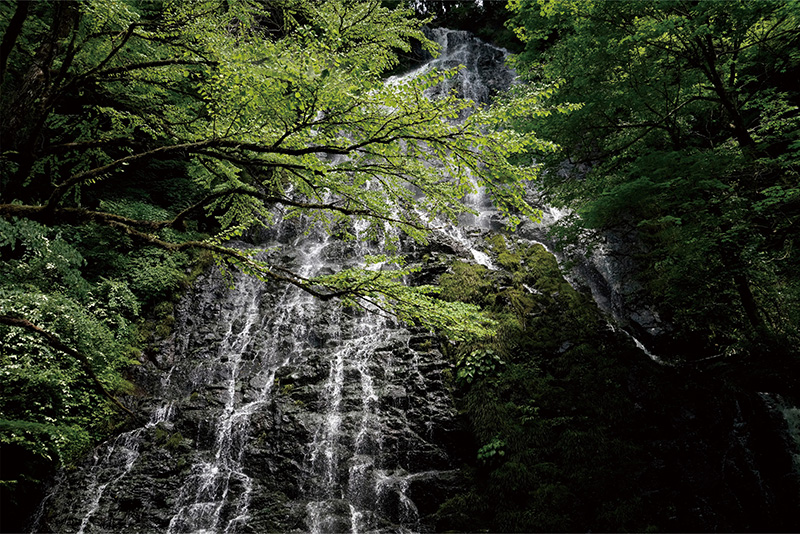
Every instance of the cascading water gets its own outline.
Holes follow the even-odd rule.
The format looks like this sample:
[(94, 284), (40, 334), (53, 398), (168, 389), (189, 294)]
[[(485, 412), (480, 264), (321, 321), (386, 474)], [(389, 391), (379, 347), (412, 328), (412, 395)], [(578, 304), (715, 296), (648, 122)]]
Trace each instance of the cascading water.
[[(309, 531), (316, 532), (399, 532), (431, 530), (431, 513), (458, 488), (459, 476), (447, 449), (461, 431), (443, 370), (450, 368), (431, 333), (405, 329), (387, 317), (318, 301), (294, 287), (270, 286), (244, 276), (234, 277), (235, 290), (227, 288), (218, 272), (205, 274), (178, 307), (174, 334), (135, 379), (149, 394), (140, 399), (139, 411), (152, 414), (148, 423), (102, 445), (85, 467), (63, 475), (38, 515), (34, 530), (89, 533), (114, 531), (217, 532)], [(281, 263), (307, 277), (362, 263), (371, 250), (367, 242), (343, 243), (306, 228), (298, 220), (282, 223), (264, 235), (257, 245)], [(442, 46), (442, 55), (423, 68), (467, 66), (453, 81), (463, 96), (479, 102), (511, 82), (513, 75), (503, 64), (504, 52), (461, 32), (437, 29), (431, 34)], [(487, 230), (496, 214), (482, 192), (478, 190), (467, 200), (478, 213), (461, 223)], [(488, 257), (474, 248), (468, 236), (455, 228), (438, 229), (467, 257), (488, 264)]]
[[(213, 364), (224, 376), (225, 405), (217, 421), (212, 456), (193, 465), (192, 472), (178, 498), (178, 510), (170, 521), (167, 532), (231, 532), (238, 524), (247, 521), (249, 503), (253, 485), (242, 464), (242, 459), (249, 433), (249, 418), (269, 400), (276, 370), (287, 364), (294, 351), (292, 346), (287, 351), (280, 343), (287, 324), (303, 316), (303, 309), (308, 306), (309, 295), (286, 289), (279, 296), (274, 315), (261, 314), (258, 281), (241, 275), (235, 283), (239, 290), (230, 293), (231, 299), (230, 305), (224, 307), (221, 323), (228, 326), (219, 345), (217, 360)], [(300, 250), (304, 266), (303, 275), (310, 275), (319, 262), (319, 253), (325, 241), (309, 250)], [(251, 376), (246, 368), (251, 357), (253, 362), (257, 362), (256, 374), (251, 380), (260, 385), (252, 391), (250, 398), (243, 398), (239, 385), (244, 376)], [(211, 376), (210, 370), (198, 365), (193, 382), (197, 389)], [(230, 510), (223, 525), (222, 512), (226, 506)], [(295, 330), (297, 337), (302, 338), (304, 332)]]
[[(387, 83), (393, 83), (437, 69), (442, 71), (460, 69), (456, 75), (437, 86), (426, 90), (426, 96), (433, 98), (455, 91), (459, 96), (477, 103), (487, 102), (494, 94), (511, 86), (515, 78), (514, 72), (506, 66), (507, 50), (483, 42), (466, 32), (435, 28), (429, 31), (429, 37), (440, 45), (442, 52), (440, 56), (433, 58), (417, 69), (401, 76), (390, 78)], [(473, 182), (474, 189), (462, 201), (476, 213), (461, 213), (458, 218), (458, 226), (434, 223), (433, 230), (455, 243), (457, 249), (470, 255), (474, 261), (491, 269), (495, 268), (487, 254), (473, 246), (470, 236), (485, 230), (496, 230), (503, 226), (502, 217), (483, 188)]]

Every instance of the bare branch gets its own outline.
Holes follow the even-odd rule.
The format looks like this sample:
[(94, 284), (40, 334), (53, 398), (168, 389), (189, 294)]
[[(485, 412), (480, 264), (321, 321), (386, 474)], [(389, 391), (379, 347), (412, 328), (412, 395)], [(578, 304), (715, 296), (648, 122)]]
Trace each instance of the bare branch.
[(173, 59), (167, 59), (165, 60), (156, 60), (152, 61), (127, 65), (126, 66), (113, 68), (97, 72), (95, 75), (99, 77), (112, 75), (150, 68), (175, 65), (184, 65), (191, 66), (198, 65), (213, 66), (218, 64), (215, 62), (206, 60), (202, 61), (195, 60)]

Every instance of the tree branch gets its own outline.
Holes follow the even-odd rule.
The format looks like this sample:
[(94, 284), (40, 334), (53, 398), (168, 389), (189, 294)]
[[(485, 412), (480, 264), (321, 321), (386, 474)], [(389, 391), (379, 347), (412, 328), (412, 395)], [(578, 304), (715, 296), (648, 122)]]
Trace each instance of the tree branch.
[(81, 76), (82, 79), (90, 76), (97, 72), (110, 62), (125, 45), (133, 34), (134, 31), (137, 26), (137, 23), (131, 23), (124, 33), (119, 43), (115, 46), (112, 49), (101, 62)]
[(106, 389), (93, 370), (88, 357), (74, 349), (62, 343), (56, 335), (41, 328), (28, 320), (4, 315), (0, 315), (0, 324), (21, 328), (37, 334), (45, 339), (50, 346), (78, 360), (86, 373), (91, 379), (98, 390), (118, 407), (129, 415), (136, 417), (134, 413), (124, 405)]
[(99, 77), (112, 75), (155, 67), (178, 65), (201, 65), (212, 66), (217, 65), (217, 62), (209, 61), (186, 60), (180, 59), (169, 59), (167, 60), (158, 60), (128, 65), (109, 69), (97, 72), (95, 76)]
[(66, 193), (74, 186), (120, 167), (140, 160), (144, 160), (177, 152), (187, 151), (207, 146), (213, 143), (216, 140), (211, 139), (202, 141), (173, 145), (164, 146), (118, 159), (106, 165), (94, 168), (89, 170), (72, 176), (57, 186), (44, 206), (52, 211), (57, 205)]

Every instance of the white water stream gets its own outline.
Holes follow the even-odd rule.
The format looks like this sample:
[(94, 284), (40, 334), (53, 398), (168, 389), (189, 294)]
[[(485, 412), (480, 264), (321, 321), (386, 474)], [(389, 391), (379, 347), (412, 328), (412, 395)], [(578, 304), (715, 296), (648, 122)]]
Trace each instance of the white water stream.
[[(280, 352), (274, 349), (281, 346), (277, 338), (291, 319), (301, 312), (309, 297), (301, 292), (286, 289), (280, 299), (274, 315), (267, 317), (259, 313), (259, 300), (258, 281), (241, 275), (236, 281), (238, 290), (232, 293), (232, 306), (228, 306), (226, 315), (221, 322), (229, 326), (219, 347), (219, 361), (223, 362), (226, 381), (227, 400), (216, 424), (216, 438), (212, 457), (194, 465), (178, 499), (179, 506), (166, 532), (232, 532), (238, 524), (247, 522), (252, 482), (242, 466), (242, 457), (248, 436), (250, 418), (269, 398), (276, 371), (288, 362), (292, 352)], [(257, 378), (262, 385), (252, 400), (241, 399), (242, 368), (247, 363), (245, 356), (254, 360), (262, 370)], [(234, 508), (230, 518), (222, 523), (221, 514), (225, 505)], [(319, 251), (315, 249), (306, 255), (308, 265), (314, 265)], [(265, 340), (254, 333), (264, 331), (273, 333)], [(198, 374), (198, 387), (207, 376), (201, 370)]]

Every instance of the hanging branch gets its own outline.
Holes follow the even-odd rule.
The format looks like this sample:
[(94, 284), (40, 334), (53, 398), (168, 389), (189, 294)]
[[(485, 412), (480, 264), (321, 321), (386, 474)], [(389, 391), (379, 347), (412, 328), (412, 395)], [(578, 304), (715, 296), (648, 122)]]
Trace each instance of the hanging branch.
[(48, 344), (52, 347), (71, 356), (79, 361), (85, 372), (91, 379), (98, 390), (106, 397), (114, 403), (117, 407), (131, 416), (136, 417), (134, 413), (124, 405), (106, 389), (93, 370), (88, 357), (74, 349), (62, 343), (56, 335), (41, 328), (28, 320), (4, 315), (0, 315), (0, 324), (4, 324), (9, 326), (22, 328), (29, 331), (44, 337)]

